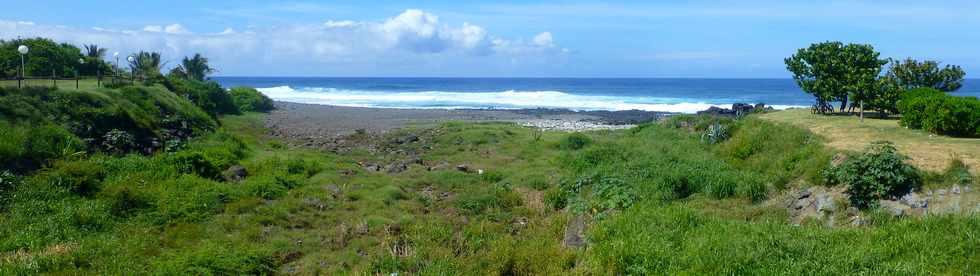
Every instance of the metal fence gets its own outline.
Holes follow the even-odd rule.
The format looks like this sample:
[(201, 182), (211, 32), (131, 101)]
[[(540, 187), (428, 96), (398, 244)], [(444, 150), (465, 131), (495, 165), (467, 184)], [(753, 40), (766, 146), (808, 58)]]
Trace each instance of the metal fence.
[(12, 78), (0, 79), (0, 86), (9, 87), (43, 87), (66, 88), (76, 88), (92, 86), (98, 87), (102, 87), (106, 85), (119, 84), (131, 84), (134, 80), (127, 78), (108, 76), (110, 77), (76, 77), (70, 78), (48, 77), (34, 77)]

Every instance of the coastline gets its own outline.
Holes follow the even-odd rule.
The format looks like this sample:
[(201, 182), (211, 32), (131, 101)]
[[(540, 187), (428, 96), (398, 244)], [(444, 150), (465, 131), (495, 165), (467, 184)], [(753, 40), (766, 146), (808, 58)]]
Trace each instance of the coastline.
[(523, 126), (560, 131), (583, 131), (609, 129), (624, 129), (643, 123), (660, 119), (674, 113), (632, 110), (624, 111), (576, 111), (565, 109), (516, 109), (512, 110), (492, 109), (406, 109), (338, 106), (277, 101), (274, 105), (278, 108), (267, 115), (265, 123), (271, 135), (289, 141), (298, 141), (307, 146), (323, 147), (342, 143), (346, 137), (359, 133), (378, 135), (397, 129), (406, 127), (431, 125), (449, 121), (486, 122), (512, 122)]

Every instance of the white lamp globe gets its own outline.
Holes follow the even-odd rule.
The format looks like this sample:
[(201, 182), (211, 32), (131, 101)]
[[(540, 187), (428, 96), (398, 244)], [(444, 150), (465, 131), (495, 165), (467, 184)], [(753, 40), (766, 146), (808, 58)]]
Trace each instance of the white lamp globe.
[(85, 64), (85, 60), (82, 58), (81, 58), (77, 61), (81, 64)]
[(136, 59), (132, 56), (130, 56), (126, 59), (130, 62), (132, 62)]
[(119, 52), (114, 52), (113, 55), (114, 58), (117, 58), (119, 56)]
[(20, 54), (27, 54), (29, 52), (29, 48), (25, 45), (20, 45), (17, 49)]

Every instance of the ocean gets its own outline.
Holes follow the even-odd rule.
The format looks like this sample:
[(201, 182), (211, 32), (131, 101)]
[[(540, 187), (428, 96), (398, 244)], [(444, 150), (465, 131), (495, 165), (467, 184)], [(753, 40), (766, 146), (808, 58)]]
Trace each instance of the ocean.
[[(214, 79), (226, 87), (243, 86), (255, 87), (274, 100), (291, 102), (360, 107), (440, 109), (469, 109), (565, 108), (575, 110), (636, 110), (693, 113), (713, 106), (728, 107), (733, 103), (763, 103), (778, 109), (793, 107), (810, 107), (813, 103), (812, 96), (805, 93), (790, 79), (695, 79), (691, 78), (673, 79), (662, 78), (640, 79), (591, 78), (333, 78), (311, 77), (215, 77)], [(965, 80), (964, 87), (952, 95), (980, 97), (980, 79)]]

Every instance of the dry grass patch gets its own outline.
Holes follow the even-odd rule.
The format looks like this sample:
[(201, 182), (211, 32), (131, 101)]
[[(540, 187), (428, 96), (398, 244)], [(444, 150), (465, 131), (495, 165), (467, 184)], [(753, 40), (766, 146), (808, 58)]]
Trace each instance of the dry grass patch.
[(971, 170), (973, 174), (980, 173), (980, 139), (970, 138), (957, 138), (932, 134), (919, 130), (908, 129), (899, 125), (896, 119), (879, 119), (866, 117), (863, 123), (855, 116), (816, 115), (806, 109), (793, 109), (759, 115), (763, 119), (778, 122), (788, 123), (807, 128), (813, 132), (827, 138), (827, 145), (834, 148), (851, 151), (860, 151), (873, 141), (880, 140), (892, 141), (901, 152), (912, 158), (911, 163), (922, 169), (935, 172), (939, 172), (945, 169), (953, 158), (960, 158)]

